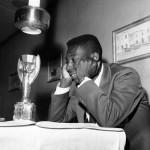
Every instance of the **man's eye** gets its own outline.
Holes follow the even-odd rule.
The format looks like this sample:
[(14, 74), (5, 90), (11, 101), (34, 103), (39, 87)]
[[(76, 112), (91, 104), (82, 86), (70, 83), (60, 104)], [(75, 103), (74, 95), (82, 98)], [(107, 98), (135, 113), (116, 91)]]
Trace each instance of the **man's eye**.
[(76, 62), (75, 59), (72, 59), (72, 63), (75, 63)]
[(73, 63), (77, 63), (81, 60), (78, 58), (74, 59), (73, 58)]
[(67, 64), (69, 64), (70, 60), (66, 59), (65, 62)]
[(65, 63), (68, 65), (73, 65), (74, 64), (73, 60), (67, 60)]

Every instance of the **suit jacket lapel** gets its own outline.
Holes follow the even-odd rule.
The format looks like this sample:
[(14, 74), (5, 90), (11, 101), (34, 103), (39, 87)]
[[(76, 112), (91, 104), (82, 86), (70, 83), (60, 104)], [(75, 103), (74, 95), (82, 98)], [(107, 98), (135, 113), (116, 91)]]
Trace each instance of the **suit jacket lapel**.
[(76, 96), (76, 87), (75, 82), (73, 82), (70, 88), (69, 95), (70, 96)]
[(77, 101), (75, 102), (73, 102), (70, 107), (73, 107), (71, 108), (75, 111), (77, 118), (78, 122), (80, 123), (84, 123), (84, 119), (85, 111), (84, 106), (83, 108), (81, 104), (80, 106), (79, 99), (79, 98), (76, 94), (76, 85), (74, 81), (71, 86), (69, 94), (71, 98), (70, 97), (70, 101), (72, 98), (73, 101)]

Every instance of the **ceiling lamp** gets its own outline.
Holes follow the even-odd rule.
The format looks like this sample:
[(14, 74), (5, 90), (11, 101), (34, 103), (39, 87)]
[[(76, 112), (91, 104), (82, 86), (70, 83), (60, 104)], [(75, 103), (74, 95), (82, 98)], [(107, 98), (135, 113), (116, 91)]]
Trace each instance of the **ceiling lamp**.
[(35, 35), (40, 34), (47, 30), (49, 26), (50, 22), (50, 16), (48, 12), (44, 9), (40, 7), (40, 0), (29, 0), (28, 5), (20, 8), (16, 11), (15, 16), (15, 26), (23, 32), (29, 34)]

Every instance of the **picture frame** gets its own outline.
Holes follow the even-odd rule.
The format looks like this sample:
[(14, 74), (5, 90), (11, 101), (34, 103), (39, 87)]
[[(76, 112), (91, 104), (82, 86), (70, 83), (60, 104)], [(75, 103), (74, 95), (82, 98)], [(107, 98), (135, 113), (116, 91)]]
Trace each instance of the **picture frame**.
[(48, 62), (48, 82), (47, 80), (48, 83), (60, 80), (61, 76), (62, 62), (62, 55), (61, 55), (55, 59), (52, 59), (52, 60)]
[(15, 91), (16, 90), (20, 90), (21, 88), (21, 82), (18, 76), (18, 73), (16, 72), (12, 73), (8, 76), (8, 92)]
[(134, 22), (130, 24), (113, 31), (112, 33), (113, 49), (113, 61), (114, 63), (118, 63), (120, 64), (129, 62), (145, 58), (150, 56), (150, 16), (148, 16), (146, 17), (141, 19)]

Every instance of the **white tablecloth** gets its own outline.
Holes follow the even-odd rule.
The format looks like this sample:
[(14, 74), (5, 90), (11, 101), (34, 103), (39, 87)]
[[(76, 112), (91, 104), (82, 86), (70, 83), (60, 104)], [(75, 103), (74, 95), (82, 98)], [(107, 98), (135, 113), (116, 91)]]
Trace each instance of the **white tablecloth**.
[(0, 122), (0, 150), (124, 150), (125, 143), (126, 139), (125, 132), (121, 129), (117, 128), (101, 128), (96, 125), (92, 124), (66, 124), (46, 122), (40, 122), (36, 124), (38, 125), (28, 124), (22, 124), (18, 125), (12, 124), (12, 125), (8, 123), (8, 127), (6, 121), (4, 124)]

